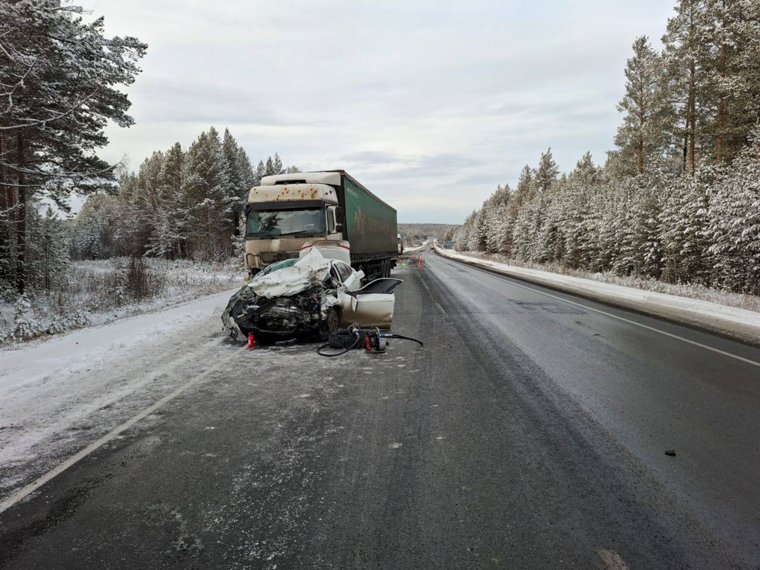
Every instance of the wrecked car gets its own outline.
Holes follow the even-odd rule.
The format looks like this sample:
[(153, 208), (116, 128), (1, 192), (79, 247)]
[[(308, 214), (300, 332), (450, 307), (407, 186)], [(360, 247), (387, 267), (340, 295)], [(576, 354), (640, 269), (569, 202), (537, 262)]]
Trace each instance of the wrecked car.
[(316, 247), (299, 259), (287, 259), (267, 266), (232, 296), (222, 316), (223, 326), (228, 335), (239, 340), (245, 340), (251, 332), (258, 338), (316, 340), (339, 328), (354, 324), (366, 327), (391, 328), (395, 299), (394, 291), (403, 281), (391, 278), (381, 278), (362, 286), (363, 272), (354, 270), (350, 265), (339, 259), (326, 259)]

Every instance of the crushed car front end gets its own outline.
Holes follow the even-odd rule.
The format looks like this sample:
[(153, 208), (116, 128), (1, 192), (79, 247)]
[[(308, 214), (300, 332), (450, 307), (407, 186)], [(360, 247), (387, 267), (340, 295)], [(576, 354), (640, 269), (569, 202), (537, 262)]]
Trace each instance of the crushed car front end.
[(322, 307), (324, 303), (324, 289), (316, 286), (294, 295), (271, 298), (256, 295), (248, 286), (245, 286), (231, 298), (222, 316), (224, 328), (232, 338), (245, 339), (250, 333), (278, 338), (308, 337), (317, 335), (324, 318)]

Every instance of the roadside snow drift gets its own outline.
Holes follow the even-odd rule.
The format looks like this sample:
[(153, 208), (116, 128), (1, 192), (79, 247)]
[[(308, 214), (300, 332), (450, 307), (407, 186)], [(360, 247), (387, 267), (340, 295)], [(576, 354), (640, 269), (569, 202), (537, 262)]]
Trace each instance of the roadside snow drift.
[[(197, 367), (192, 361), (206, 344), (219, 344), (220, 334), (209, 335), (207, 328), (217, 322), (216, 317), (230, 291), (177, 305), (161, 311), (127, 318), (112, 323), (79, 330), (42, 342), (30, 342), (11, 349), (0, 350), (0, 498), (28, 478), (30, 473), (46, 471), (56, 456), (67, 456), (78, 449), (81, 441), (91, 441), (109, 430), (133, 409), (140, 409), (157, 400)], [(184, 361), (192, 368), (181, 368)]]
[(538, 270), (516, 267), (505, 264), (472, 257), (446, 250), (435, 245), (435, 252), (442, 256), (501, 274), (605, 303), (633, 310), (704, 329), (743, 341), (760, 344), (760, 313), (695, 299), (632, 288)]

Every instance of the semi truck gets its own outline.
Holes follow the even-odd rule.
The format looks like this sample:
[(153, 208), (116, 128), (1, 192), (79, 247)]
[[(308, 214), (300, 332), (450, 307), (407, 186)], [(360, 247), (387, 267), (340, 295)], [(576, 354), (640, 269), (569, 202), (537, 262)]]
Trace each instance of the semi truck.
[(354, 269), (363, 271), (367, 279), (388, 277), (397, 260), (398, 255), (396, 210), (375, 195), (344, 170), (325, 171), (272, 175), (263, 177), (258, 185), (251, 189), (246, 207), (245, 264), (252, 276), (272, 262), (298, 257), (303, 248), (316, 247), (344, 251)]

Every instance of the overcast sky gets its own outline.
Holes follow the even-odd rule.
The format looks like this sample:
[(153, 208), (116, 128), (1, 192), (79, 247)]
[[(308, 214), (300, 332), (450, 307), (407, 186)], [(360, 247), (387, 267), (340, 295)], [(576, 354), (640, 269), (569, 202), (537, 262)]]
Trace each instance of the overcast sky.
[(134, 169), (155, 149), (165, 149), (178, 140), (186, 148), (199, 133), (213, 123), (220, 131), (228, 127), (254, 163), (277, 151), (286, 165), (294, 164), (305, 170), (344, 168), (399, 211), (399, 221), (459, 223), (501, 183), (514, 184), (523, 164), (536, 165), (541, 152), (550, 146), (562, 170), (568, 172), (587, 149), (603, 163), (620, 119), (615, 107), (624, 91), (624, 67), (635, 38), (645, 33), (658, 45), (674, 3), (664, 0), (541, 0), (381, 1), (268, 1), (88, 0), (80, 3), (95, 16), (103, 15), (110, 35), (133, 35), (150, 45), (140, 75), (128, 91), (136, 124), (129, 129), (109, 128), (110, 145), (100, 155), (113, 162), (126, 155)]

